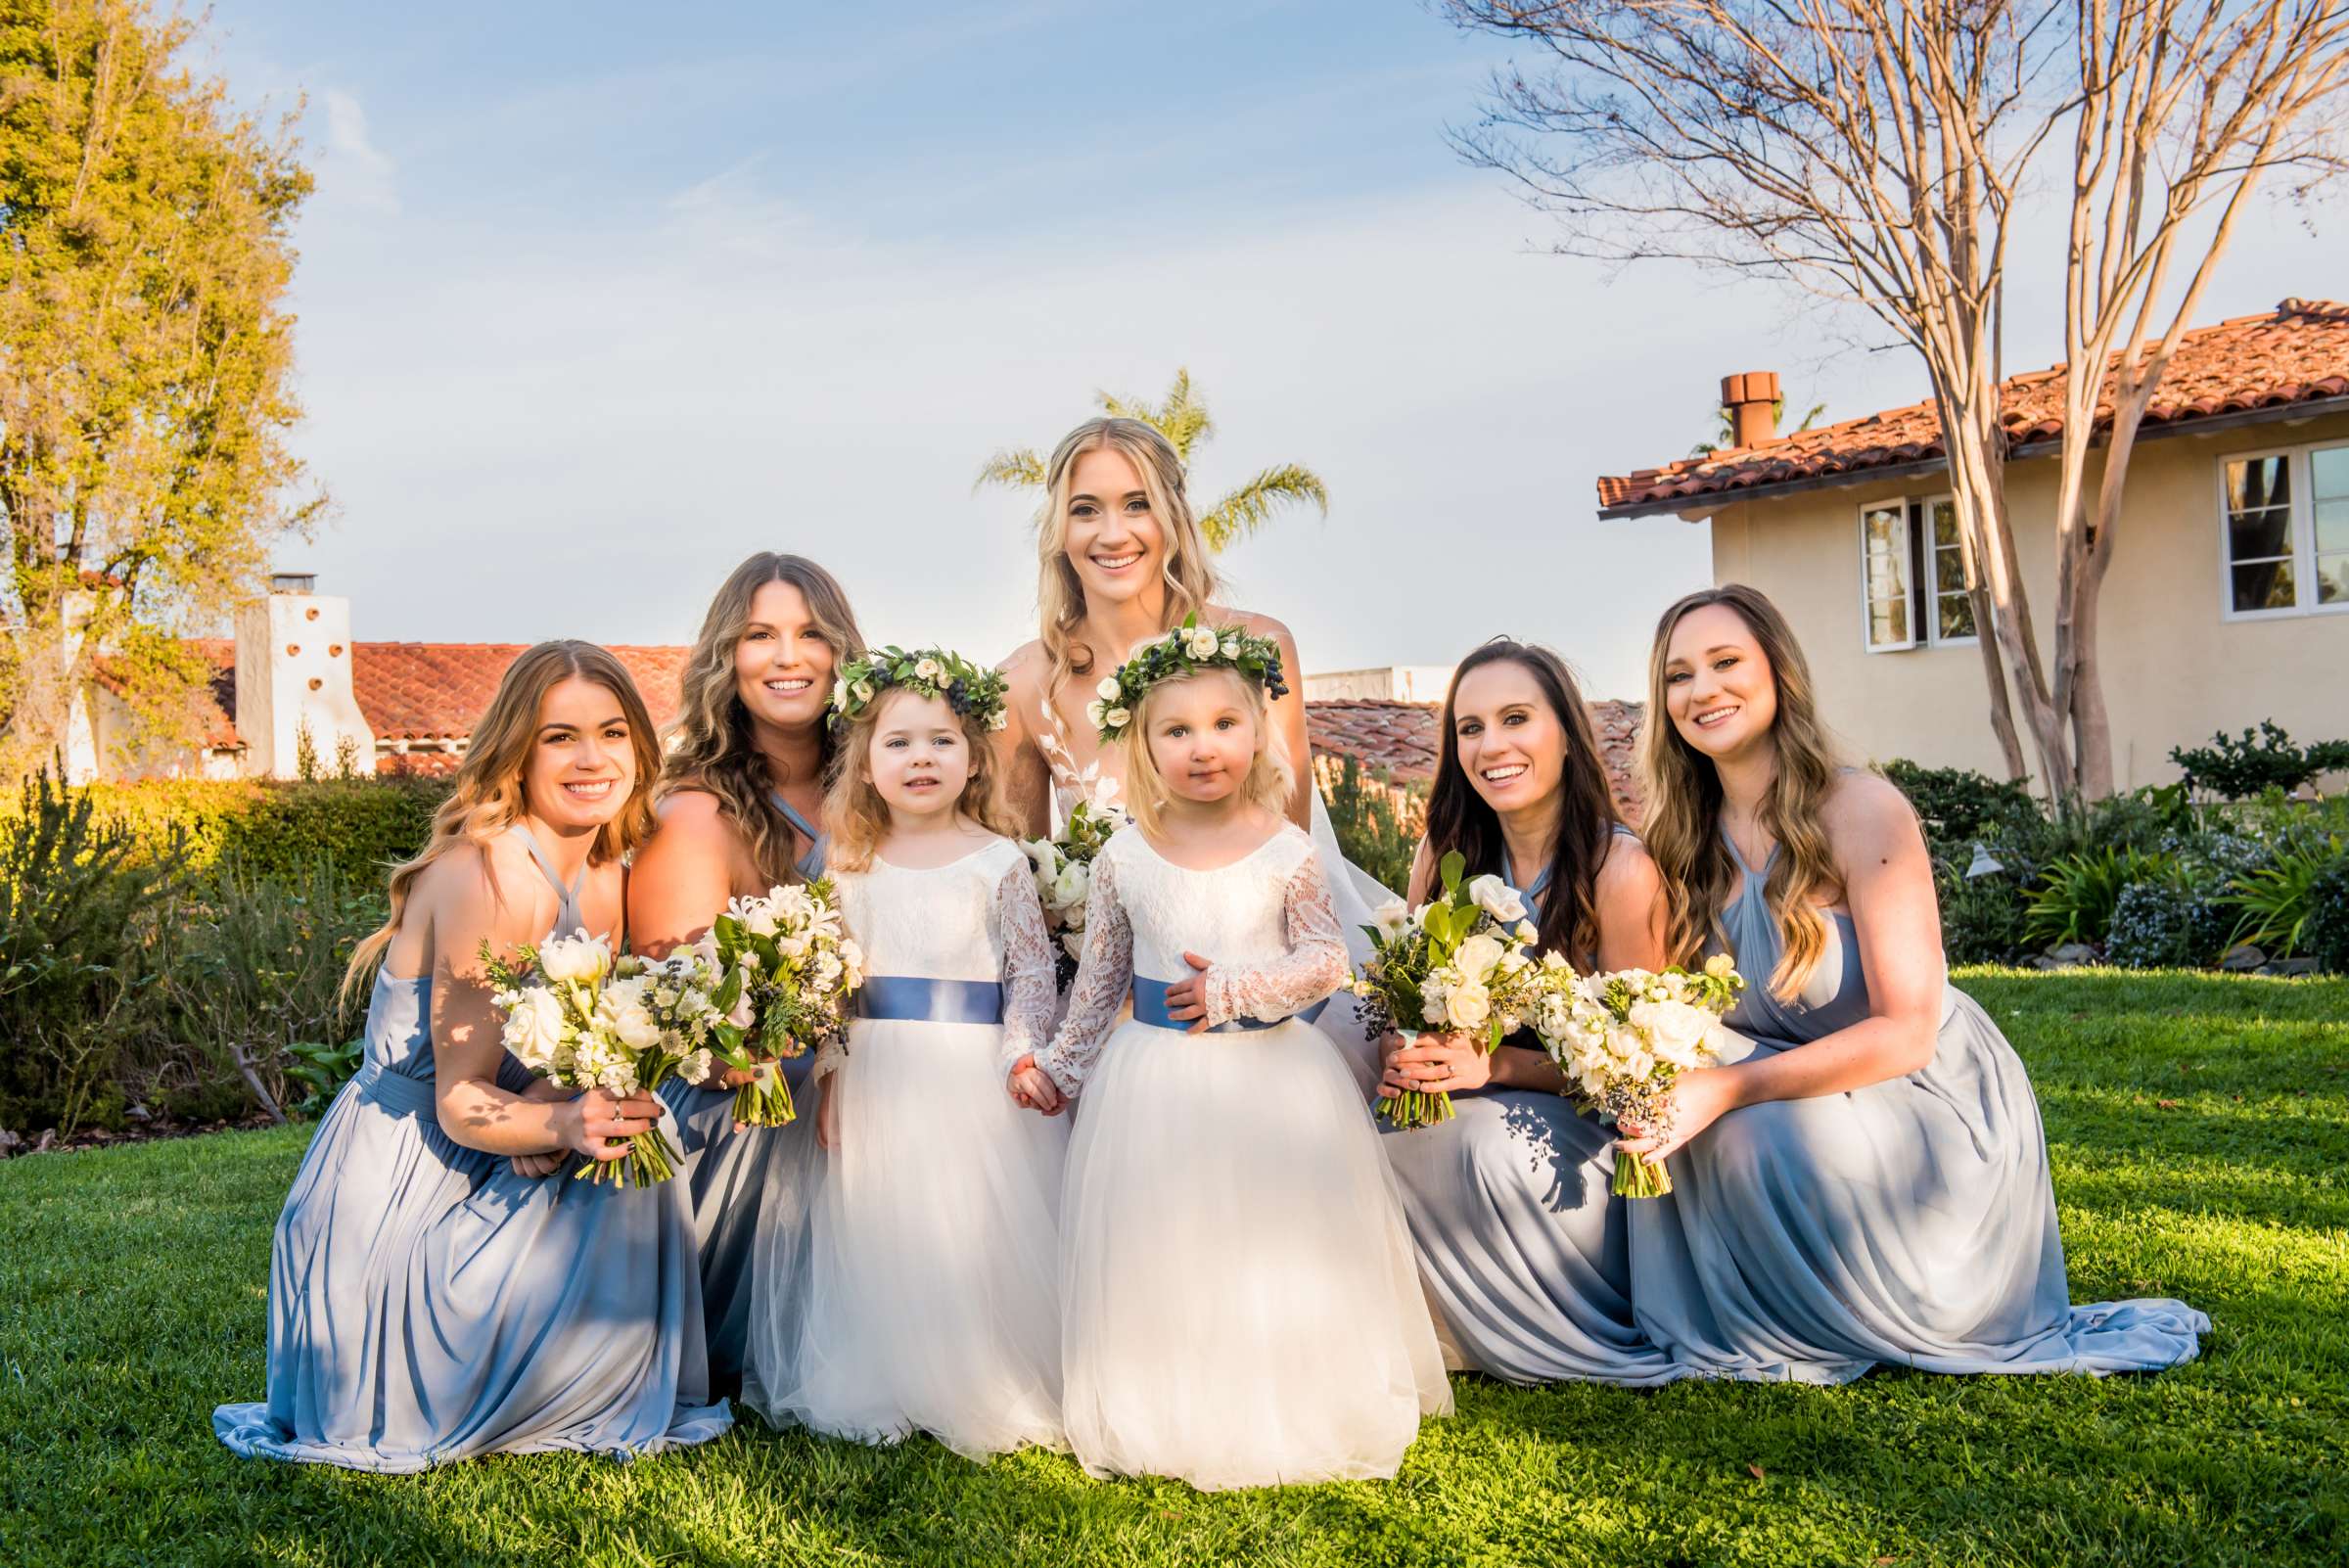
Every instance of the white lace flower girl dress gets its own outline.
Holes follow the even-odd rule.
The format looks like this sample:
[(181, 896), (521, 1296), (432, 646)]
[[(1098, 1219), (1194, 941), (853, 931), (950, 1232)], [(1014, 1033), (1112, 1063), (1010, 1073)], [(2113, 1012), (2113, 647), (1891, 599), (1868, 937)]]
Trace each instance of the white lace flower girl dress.
[[(1286, 824), (1257, 850), (1220, 870), (1175, 867), (1133, 827), (1120, 831), (1095, 859), (1085, 950), (1064, 1024), (1039, 1063), (1066, 1092), (1081, 1092), (1062, 1212), (1065, 1418), (1071, 1448), (1091, 1472), (1174, 1475), (1204, 1490), (1394, 1475), (1423, 1413), (1448, 1413), (1452, 1406), (1393, 1179), (1354, 1078), (1327, 1037), (1300, 1015), (1344, 983), (1348, 963), (1326, 880), (1311, 840)], [(1192, 1036), (1166, 1020), (1165, 986), (1191, 974), (1184, 951), (1205, 956), (1209, 1032)], [(1129, 993), (1135, 1017), (1118, 1023)]]
[(1011, 840), (1000, 840), (939, 869), (905, 869), (876, 858), (867, 871), (833, 873), (848, 930), (863, 949), (867, 974), (844, 1054), (829, 1048), (816, 1064), (839, 1102), (838, 1133), (812, 1218), (808, 1288), (799, 1320), (785, 1320), (781, 1297), (753, 1311), (753, 1372), (791, 1367), (798, 1382), (764, 1413), (863, 1442), (893, 1442), (920, 1429), (973, 1459), (1033, 1444), (1062, 1449), (1058, 1220), (1069, 1123), (1020, 1108), (1007, 1092), (1009, 1064), (1044, 1041), (1056, 1006), (1054, 957), (1027, 857)]

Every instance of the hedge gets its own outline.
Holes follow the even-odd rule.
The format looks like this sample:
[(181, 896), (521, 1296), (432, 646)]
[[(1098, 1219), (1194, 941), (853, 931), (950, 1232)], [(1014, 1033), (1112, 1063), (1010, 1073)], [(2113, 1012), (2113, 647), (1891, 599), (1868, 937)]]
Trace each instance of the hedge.
[[(446, 783), (433, 779), (397, 778), (291, 782), (260, 780), (165, 780), (94, 784), (86, 788), (97, 817), (125, 825), (143, 843), (161, 846), (178, 830), (189, 869), (205, 873), (229, 854), (256, 876), (294, 876), (324, 859), (358, 879), (412, 856), (426, 842), (433, 812), (446, 795)], [(13, 817), (23, 809), (21, 800), (8, 802), (4, 814)]]

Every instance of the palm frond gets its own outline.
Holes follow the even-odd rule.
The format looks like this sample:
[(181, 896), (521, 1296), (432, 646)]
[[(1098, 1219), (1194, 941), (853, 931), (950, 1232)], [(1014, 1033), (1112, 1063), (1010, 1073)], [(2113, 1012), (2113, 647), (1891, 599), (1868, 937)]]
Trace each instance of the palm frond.
[(1213, 421), (1203, 401), (1197, 396), (1186, 368), (1178, 370), (1164, 401), (1156, 404), (1100, 391), (1095, 397), (1102, 410), (1113, 417), (1133, 419), (1151, 426), (1167, 438), (1186, 469), (1196, 448), (1214, 435)]
[(973, 492), (990, 485), (1019, 489), (1042, 488), (1045, 483), (1046, 473), (1044, 461), (1035, 450), (1027, 448), (1006, 448), (997, 451), (983, 467), (973, 484)]
[(1283, 464), (1266, 470), (1224, 496), (1199, 519), (1210, 547), (1220, 551), (1263, 527), (1277, 508), (1312, 503), (1325, 519), (1329, 506), (1324, 481), (1301, 465)]

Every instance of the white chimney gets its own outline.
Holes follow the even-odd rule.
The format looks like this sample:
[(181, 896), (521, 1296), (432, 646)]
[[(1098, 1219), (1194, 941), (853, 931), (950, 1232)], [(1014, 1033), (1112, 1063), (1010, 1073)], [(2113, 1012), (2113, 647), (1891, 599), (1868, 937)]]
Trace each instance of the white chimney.
[(353, 686), (349, 600), (311, 593), (315, 578), (307, 574), (287, 573), (274, 576), (268, 597), (240, 606), (235, 623), (237, 730), (246, 747), (243, 771), (249, 776), (298, 778), (302, 734), (306, 728), (320, 777), (336, 775), (340, 757), (347, 750), (359, 774), (373, 773), (376, 742), (356, 702)]

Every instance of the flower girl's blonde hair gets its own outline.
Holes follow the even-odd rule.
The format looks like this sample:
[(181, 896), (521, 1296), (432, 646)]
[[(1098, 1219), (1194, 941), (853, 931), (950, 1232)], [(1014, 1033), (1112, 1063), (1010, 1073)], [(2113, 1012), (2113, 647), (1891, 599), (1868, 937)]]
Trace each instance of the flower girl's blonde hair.
[(1270, 721), (1267, 689), (1235, 669), (1219, 667), (1156, 681), (1143, 696), (1121, 738), (1128, 751), (1126, 807), (1137, 825), (1152, 838), (1162, 835), (1163, 809), (1173, 794), (1151, 754), (1147, 733), (1150, 713), (1163, 692), (1200, 680), (1223, 679), (1239, 691), (1258, 727), (1258, 747), (1242, 790), (1244, 800), (1287, 820), (1286, 811), (1294, 781), (1284, 736)]
[[(869, 745), (887, 708), (911, 694), (905, 688), (892, 688), (861, 707), (852, 717), (833, 719), (829, 780), (823, 809), (823, 825), (828, 836), (827, 869), (862, 872), (870, 868), (875, 850), (891, 825), (887, 806), (870, 778), (868, 760)], [(1017, 841), (1026, 829), (1006, 806), (1002, 763), (979, 714), (955, 714), (971, 753), (971, 771), (955, 808), (987, 831)]]
[[(388, 922), (356, 945), (341, 988), (346, 997), (381, 959), (400, 926), (417, 880), (437, 860), (468, 845), (485, 847), (523, 817), (527, 808), (525, 777), (539, 726), (538, 715), (547, 694), (566, 679), (580, 678), (608, 689), (619, 702), (627, 729), (635, 775), (621, 810), (598, 830), (589, 852), (590, 864), (605, 864), (622, 857), (649, 839), (656, 824), (652, 802), (662, 761), (655, 726), (628, 670), (609, 651), (584, 641), (559, 640), (538, 644), (520, 655), (506, 669), (491, 703), (477, 723), (448, 796), (436, 810), (426, 846), (414, 858), (394, 868), (390, 879)], [(494, 870), (484, 861), (494, 892)]]

